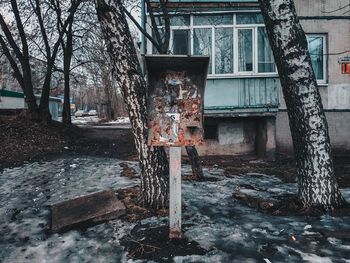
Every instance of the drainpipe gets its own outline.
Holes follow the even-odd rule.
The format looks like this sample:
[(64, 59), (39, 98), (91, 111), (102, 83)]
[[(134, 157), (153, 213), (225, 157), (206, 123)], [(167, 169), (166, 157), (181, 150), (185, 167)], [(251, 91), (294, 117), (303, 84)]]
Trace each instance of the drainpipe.
[[(145, 73), (145, 63), (146, 45), (147, 45), (145, 36), (142, 32), (141, 37), (141, 65), (143, 73)], [(146, 30), (146, 13), (145, 0), (141, 0), (141, 25), (144, 30)]]

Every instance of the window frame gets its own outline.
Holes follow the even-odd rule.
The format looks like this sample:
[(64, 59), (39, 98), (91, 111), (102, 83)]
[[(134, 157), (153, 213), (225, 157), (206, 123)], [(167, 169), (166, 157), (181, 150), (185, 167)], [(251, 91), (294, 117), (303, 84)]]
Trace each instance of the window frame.
[[(320, 37), (322, 38), (323, 48), (323, 77), (322, 79), (318, 79), (316, 78), (318, 86), (319, 85), (327, 85), (328, 81), (327, 77), (328, 75), (327, 71), (328, 65), (327, 55), (328, 51), (327, 40), (327, 34), (325, 33), (305, 33), (307, 39), (310, 35), (310, 37)], [(308, 39), (307, 40), (308, 42)], [(309, 50), (309, 47), (308, 48)]]
[[(208, 74), (208, 79), (225, 78), (257, 77), (278, 77), (277, 67), (275, 66), (275, 72), (258, 72), (258, 28), (262, 27), (266, 28), (264, 24), (236, 24), (236, 14), (239, 13), (259, 13), (259, 11), (252, 11), (250, 12), (222, 12), (204, 13), (182, 14), (177, 15), (190, 15), (190, 26), (170, 26), (170, 30), (169, 49), (172, 54), (173, 47), (173, 42), (174, 30), (182, 30), (186, 29), (190, 31), (189, 32), (190, 54), (193, 55), (194, 51), (194, 29), (198, 28), (202, 28), (211, 29), (211, 39), (212, 43), (211, 58), (211, 74)], [(233, 73), (219, 74), (215, 74), (215, 52), (216, 48), (215, 43), (215, 28), (232, 28), (233, 34)], [(252, 38), (253, 44), (252, 50), (253, 62), (253, 71), (238, 71), (238, 29), (248, 29), (252, 30)], [(204, 15), (202, 16), (213, 14), (213, 13), (218, 14), (233, 15), (233, 20), (232, 18), (233, 23), (228, 25), (194, 25), (193, 20), (194, 15)], [(152, 45), (148, 39), (150, 50), (153, 55)], [(151, 29), (149, 26), (149, 32)], [(159, 26), (160, 28), (163, 26)]]

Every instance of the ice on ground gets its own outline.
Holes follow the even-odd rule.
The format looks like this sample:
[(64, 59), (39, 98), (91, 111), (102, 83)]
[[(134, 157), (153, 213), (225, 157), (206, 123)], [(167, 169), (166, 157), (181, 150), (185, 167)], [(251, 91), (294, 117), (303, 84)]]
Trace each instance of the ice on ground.
[(100, 120), (98, 116), (84, 116), (82, 117), (72, 117), (72, 123), (78, 125), (91, 124), (95, 124), (99, 123)]
[[(270, 198), (297, 191), (296, 184), (286, 184), (272, 176), (251, 174), (243, 176), (225, 177), (223, 170), (216, 168), (204, 168), (205, 176), (217, 177), (219, 181), (193, 182), (183, 182), (183, 200), (187, 207), (183, 214), (183, 230), (186, 237), (197, 242), (209, 252), (205, 256), (193, 255), (174, 258), (174, 262), (318, 262), (345, 262), (350, 260), (350, 242), (333, 238), (311, 237), (304, 234), (315, 233), (323, 229), (338, 230), (350, 228), (350, 216), (337, 218), (327, 215), (320, 218), (305, 217), (281, 217), (264, 214), (240, 204), (231, 196), (236, 188), (259, 197)], [(84, 231), (72, 230), (62, 234), (44, 234), (50, 215), (49, 206), (57, 202), (103, 190), (128, 187), (138, 184), (138, 180), (119, 176), (122, 170), (119, 160), (93, 157), (69, 157), (47, 162), (29, 164), (11, 169), (7, 169), (0, 174), (0, 262), (144, 262), (146, 261), (129, 259), (119, 241), (136, 225), (118, 220), (92, 227)], [(137, 223), (143, 225), (148, 224), (152, 226), (167, 224), (167, 218), (150, 218)], [(189, 173), (191, 169), (188, 165), (183, 165), (182, 174)], [(343, 194), (349, 201), (350, 189), (343, 189)], [(138, 172), (137, 162), (126, 162)], [(291, 235), (296, 236), (296, 241), (291, 240)]]
[(117, 119), (112, 121), (108, 122), (108, 124), (129, 124), (130, 122), (130, 121), (129, 117), (118, 117)]

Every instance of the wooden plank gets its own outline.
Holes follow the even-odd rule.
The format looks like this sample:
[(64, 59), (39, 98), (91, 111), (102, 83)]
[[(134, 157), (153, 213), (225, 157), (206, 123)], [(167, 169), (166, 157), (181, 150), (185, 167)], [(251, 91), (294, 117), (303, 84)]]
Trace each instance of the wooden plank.
[(114, 219), (119, 217), (125, 214), (126, 210), (125, 206), (122, 202), (118, 200), (114, 192), (110, 190), (106, 191), (100, 192), (66, 201), (52, 205), (51, 209), (52, 213), (51, 230), (54, 232), (58, 232), (81, 225), (91, 223), (97, 223)]
[(170, 197), (169, 212), (170, 230), (169, 235), (170, 239), (181, 239), (181, 147), (170, 147), (169, 151), (170, 167)]
[(320, 232), (324, 237), (328, 238), (330, 237), (339, 239), (343, 239), (350, 240), (350, 230), (321, 230)]

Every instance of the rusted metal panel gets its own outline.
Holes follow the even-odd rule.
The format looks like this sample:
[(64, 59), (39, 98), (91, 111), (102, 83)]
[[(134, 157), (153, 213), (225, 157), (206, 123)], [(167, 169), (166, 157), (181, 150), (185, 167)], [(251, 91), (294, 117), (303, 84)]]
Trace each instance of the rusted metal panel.
[(147, 68), (149, 85), (148, 96), (148, 144), (155, 146), (187, 146), (201, 144), (203, 141), (203, 126), (204, 92), (209, 57), (204, 57), (174, 56), (160, 55), (158, 56), (146, 56), (146, 64)]

